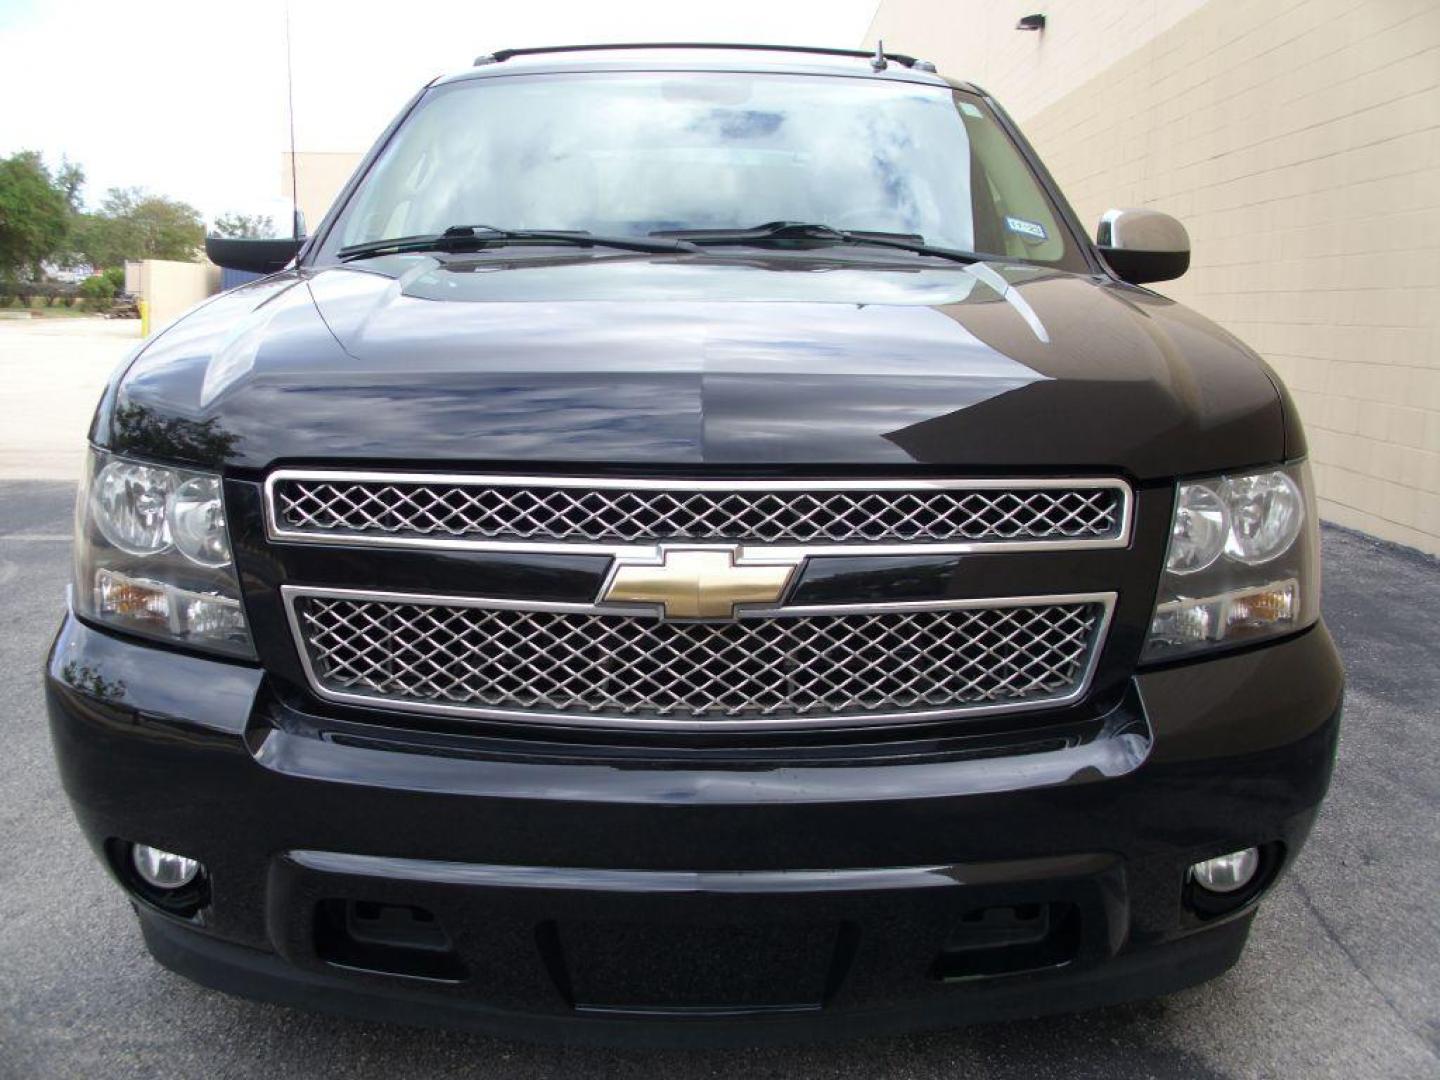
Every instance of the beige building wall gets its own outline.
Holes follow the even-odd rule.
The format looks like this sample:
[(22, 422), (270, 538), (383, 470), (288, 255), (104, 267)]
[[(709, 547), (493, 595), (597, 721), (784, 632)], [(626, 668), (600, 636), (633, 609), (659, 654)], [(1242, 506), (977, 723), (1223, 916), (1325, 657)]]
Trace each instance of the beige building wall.
[(139, 263), (139, 294), (145, 304), (143, 333), (148, 334), (163, 328), (192, 306), (219, 291), (221, 280), (221, 268), (207, 261), (185, 262), (162, 260), (144, 260)]
[(336, 197), (359, 163), (363, 155), (358, 152), (299, 152), (295, 154), (295, 182), (292, 186), (291, 156), (288, 151), (281, 154), (281, 191), (284, 198), (290, 200), (298, 186), (298, 201), (305, 218), (307, 231), (312, 232), (316, 229)]
[[(1222, 323), (1262, 353), (1285, 379), (1305, 419), (1324, 517), (1432, 553), (1440, 553), (1440, 4), (1433, 0), (1008, 0), (881, 0), (866, 43), (933, 59), (947, 76), (971, 79), (995, 95), (1018, 120), (1089, 227), (1110, 206), (1150, 206), (1179, 215), (1190, 231), (1195, 255), (1188, 276), (1157, 288)], [(1048, 15), (1043, 33), (1014, 31), (1017, 18), (1036, 11)]]

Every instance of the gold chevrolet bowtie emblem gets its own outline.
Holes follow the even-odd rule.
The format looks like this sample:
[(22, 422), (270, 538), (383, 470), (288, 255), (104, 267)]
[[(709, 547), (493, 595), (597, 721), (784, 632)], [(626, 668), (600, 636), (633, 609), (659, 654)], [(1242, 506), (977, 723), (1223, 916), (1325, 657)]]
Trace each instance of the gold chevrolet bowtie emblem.
[(733, 618), (737, 604), (772, 604), (779, 601), (797, 564), (793, 561), (750, 564), (738, 556), (738, 548), (684, 548), (662, 547), (659, 560), (645, 563), (621, 562), (617, 567), (602, 598), (608, 603), (641, 603), (662, 605), (665, 618)]

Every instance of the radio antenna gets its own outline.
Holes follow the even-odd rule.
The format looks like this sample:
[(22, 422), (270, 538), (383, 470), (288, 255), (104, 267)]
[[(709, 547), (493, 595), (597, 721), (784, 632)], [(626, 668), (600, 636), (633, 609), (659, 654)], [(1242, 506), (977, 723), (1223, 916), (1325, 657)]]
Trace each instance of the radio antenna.
[(290, 0), (286, 0), (285, 9), (285, 30), (287, 81), (287, 104), (289, 131), (290, 167), (292, 186), (292, 238), (298, 241), (302, 237), (301, 214), (298, 199), (297, 163), (293, 95), (293, 74), (291, 36)]
[(876, 51), (871, 60), (872, 69), (878, 72), (887, 69), (888, 63), (884, 51), (883, 39), (877, 39)]

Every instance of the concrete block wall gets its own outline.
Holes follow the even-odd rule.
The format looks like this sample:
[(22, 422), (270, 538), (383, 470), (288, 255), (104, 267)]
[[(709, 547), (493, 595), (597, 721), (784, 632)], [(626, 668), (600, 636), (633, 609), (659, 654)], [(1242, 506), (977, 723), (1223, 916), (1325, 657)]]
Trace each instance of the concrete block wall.
[(193, 306), (220, 289), (220, 268), (206, 261), (188, 262), (161, 260), (143, 260), (139, 265), (139, 294), (145, 303), (145, 329), (148, 334), (160, 330)]
[(298, 190), (298, 204), (304, 216), (307, 231), (312, 233), (316, 230), (338, 194), (358, 165), (363, 155), (358, 152), (311, 152), (301, 151), (295, 155), (295, 169), (292, 175), (290, 152), (282, 152), (280, 163), (281, 180), (280, 191), (286, 201), (294, 199), (294, 192)]
[[(972, 79), (997, 96), (1019, 121), (1087, 225), (1110, 206), (1152, 206), (1181, 216), (1191, 234), (1195, 256), (1188, 276), (1158, 288), (1216, 320), (1260, 351), (1286, 381), (1306, 422), (1323, 517), (1381, 537), (1440, 554), (1440, 5), (1431, 0), (1063, 0), (1047, 4), (1005, 0), (881, 0), (867, 43), (933, 58), (948, 75)], [(1042, 34), (1014, 31), (1016, 19), (1035, 10), (1048, 14)]]

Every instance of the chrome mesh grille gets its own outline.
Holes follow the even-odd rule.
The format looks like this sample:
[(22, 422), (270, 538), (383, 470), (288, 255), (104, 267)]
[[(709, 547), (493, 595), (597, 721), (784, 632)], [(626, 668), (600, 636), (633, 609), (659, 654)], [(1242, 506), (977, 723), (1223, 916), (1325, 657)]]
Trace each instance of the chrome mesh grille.
[(630, 725), (638, 723), (771, 727), (790, 722), (842, 722), (1011, 706), (1032, 706), (1070, 699), (1084, 689), (1108, 608), (1096, 601), (979, 607), (766, 615), (712, 623), (666, 622), (652, 616), (567, 611), (511, 610), (485, 606), (294, 594), (292, 613), (317, 691), (337, 699), (377, 700), (425, 711), (483, 712)]
[(888, 482), (873, 487), (781, 484), (757, 491), (719, 485), (662, 487), (637, 481), (620, 486), (538, 478), (410, 479), (316, 473), (309, 475), (278, 475), (271, 484), (271, 517), (278, 534), (300, 538), (371, 537), (379, 541), (412, 538), (470, 541), (512, 541), (616, 544), (685, 541), (812, 545), (821, 544), (1048, 542), (1114, 541), (1124, 534), (1127, 491), (1118, 482), (965, 486), (961, 482), (907, 487)]

